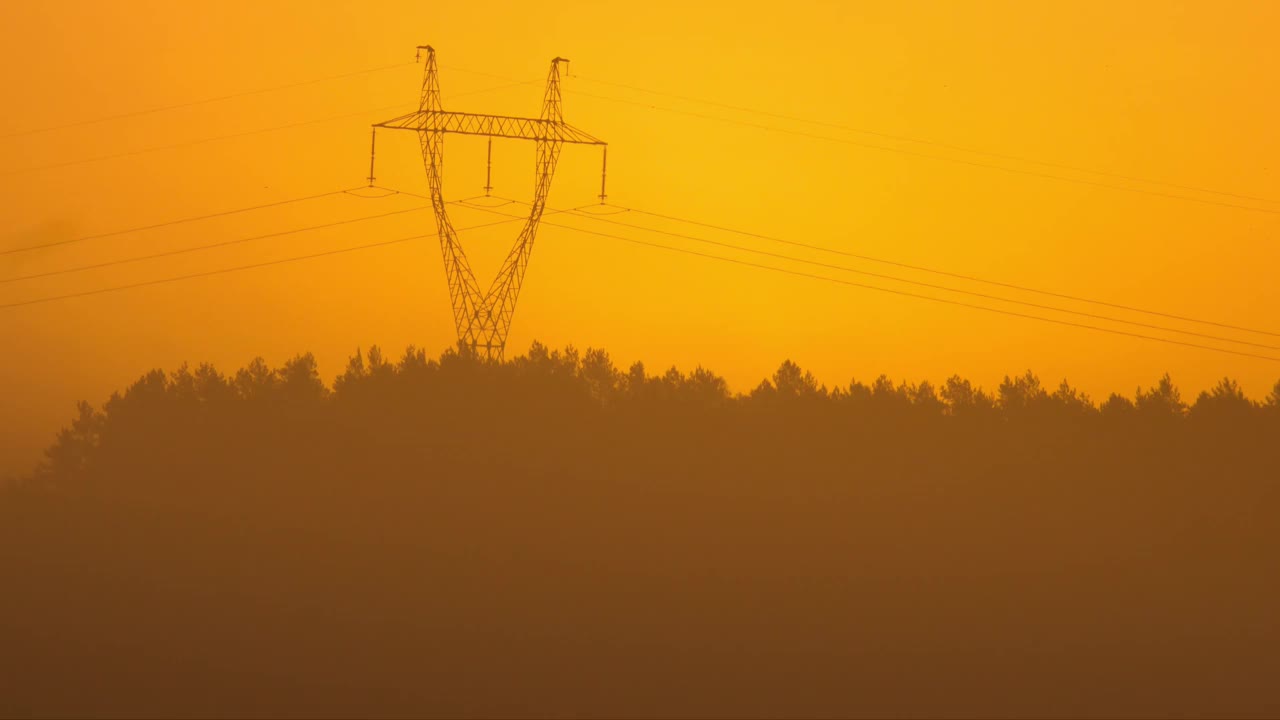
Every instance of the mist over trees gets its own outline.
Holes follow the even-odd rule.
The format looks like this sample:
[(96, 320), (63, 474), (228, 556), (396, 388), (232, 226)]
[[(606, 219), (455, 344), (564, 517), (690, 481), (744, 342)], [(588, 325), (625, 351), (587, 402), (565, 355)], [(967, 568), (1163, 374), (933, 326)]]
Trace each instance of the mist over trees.
[[(459, 348), (430, 360), (422, 350), (410, 346), (398, 360), (388, 360), (377, 346), (355, 354), (329, 388), (322, 380), (313, 355), (301, 354), (272, 370), (260, 357), (228, 377), (206, 364), (169, 373), (150, 371), (122, 393), (115, 393), (100, 411), (83, 401), (69, 427), (62, 429), (37, 475), (64, 482), (146, 454), (149, 465), (160, 452), (180, 460), (211, 442), (225, 454), (237, 442), (258, 442), (281, 435), (324, 442), (325, 431), (349, 440), (361, 435), (378, 442), (422, 438), (419, 433), (460, 417), (489, 422), (491, 431), (500, 427), (504, 416), (534, 412), (551, 424), (590, 416), (657, 420), (684, 413), (790, 418), (803, 415), (826, 422), (945, 422), (954, 428), (1016, 426), (1048, 432), (1206, 432), (1244, 434), (1273, 431), (1280, 422), (1280, 381), (1261, 401), (1250, 400), (1230, 377), (1186, 403), (1167, 373), (1149, 388), (1138, 388), (1132, 398), (1113, 394), (1098, 404), (1064, 380), (1055, 388), (1045, 387), (1033, 372), (1007, 377), (990, 393), (955, 375), (938, 388), (929, 383), (895, 382), (883, 374), (869, 383), (855, 381), (829, 389), (789, 359), (748, 394), (732, 395), (725, 380), (701, 366), (686, 374), (674, 367), (654, 376), (640, 362), (620, 371), (604, 350), (550, 350), (536, 341), (528, 352), (504, 364), (484, 363)], [(315, 435), (297, 437), (304, 428)]]
[(604, 350), (551, 350), (537, 343), (525, 355), (494, 365), (453, 349), (434, 359), (414, 347), (392, 360), (375, 347), (356, 353), (332, 383), (324, 383), (312, 355), (299, 355), (275, 369), (259, 359), (227, 376), (208, 365), (148, 373), (98, 408), (83, 402), (34, 475), (0, 492), (0, 716), (673, 716), (1276, 716), (1280, 706), (1280, 389), (1252, 400), (1230, 379), (1187, 399), (1167, 375), (1132, 393), (1098, 400), (1024, 372), (987, 391), (955, 376), (938, 386), (880, 378), (827, 388), (790, 360), (751, 391), (736, 396), (712, 370), (617, 368)]

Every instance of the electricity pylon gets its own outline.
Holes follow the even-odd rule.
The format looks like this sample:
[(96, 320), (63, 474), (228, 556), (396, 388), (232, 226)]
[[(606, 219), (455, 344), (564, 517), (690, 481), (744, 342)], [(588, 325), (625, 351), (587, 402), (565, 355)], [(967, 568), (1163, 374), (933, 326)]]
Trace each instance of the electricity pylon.
[[(458, 340), (483, 358), (501, 360), (540, 219), (543, 212), (563, 143), (597, 145), (607, 147), (607, 143), (563, 122), (560, 65), (569, 61), (559, 57), (552, 59), (539, 118), (528, 118), (446, 111), (442, 108), (435, 51), (431, 46), (418, 46), (419, 56), (425, 50), (426, 61), (418, 111), (373, 125), (375, 134), (378, 128), (413, 130), (418, 133), (444, 261)], [(488, 290), (481, 291), (446, 211), (442, 177), (444, 137), (447, 133), (487, 136), (491, 138), (516, 138), (536, 141), (535, 186), (528, 219)], [(374, 179), (371, 157), (370, 183)]]

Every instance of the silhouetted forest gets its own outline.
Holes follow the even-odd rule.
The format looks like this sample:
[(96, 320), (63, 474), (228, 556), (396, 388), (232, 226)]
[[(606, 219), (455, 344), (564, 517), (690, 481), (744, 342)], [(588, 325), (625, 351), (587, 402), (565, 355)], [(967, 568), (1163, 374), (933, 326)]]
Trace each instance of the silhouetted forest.
[(1066, 384), (1046, 386), (1031, 373), (1010, 377), (989, 393), (956, 376), (939, 387), (878, 379), (827, 389), (791, 361), (743, 396), (708, 369), (652, 375), (640, 363), (621, 371), (603, 351), (550, 351), (537, 343), (526, 355), (494, 365), (452, 350), (433, 360), (412, 347), (394, 362), (372, 347), (327, 386), (309, 354), (274, 369), (259, 359), (229, 376), (209, 366), (150, 372), (98, 409), (84, 402), (34, 475), (0, 493), (0, 715), (13, 716), (954, 717), (1280, 717), (1280, 385), (1258, 402), (1229, 380), (1186, 400), (1167, 376), (1133, 394), (1094, 402)]

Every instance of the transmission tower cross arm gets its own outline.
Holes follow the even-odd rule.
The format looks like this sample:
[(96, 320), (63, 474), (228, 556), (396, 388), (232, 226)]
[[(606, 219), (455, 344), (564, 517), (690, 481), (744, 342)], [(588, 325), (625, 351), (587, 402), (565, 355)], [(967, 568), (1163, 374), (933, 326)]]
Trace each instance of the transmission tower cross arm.
[(566, 123), (543, 119), (436, 110), (424, 110), (410, 113), (374, 125), (375, 128), (400, 129), (421, 132), (440, 132), (506, 138), (548, 141), (602, 146), (608, 143)]

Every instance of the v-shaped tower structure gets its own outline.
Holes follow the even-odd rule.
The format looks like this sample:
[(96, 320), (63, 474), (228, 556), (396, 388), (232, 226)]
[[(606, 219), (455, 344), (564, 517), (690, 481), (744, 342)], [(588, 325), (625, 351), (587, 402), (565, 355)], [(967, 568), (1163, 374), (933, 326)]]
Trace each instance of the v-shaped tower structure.
[[(539, 118), (529, 118), (447, 111), (442, 108), (435, 50), (430, 46), (419, 46), (419, 54), (425, 52), (426, 61), (418, 111), (373, 125), (377, 128), (410, 130), (418, 133), (441, 246), (458, 339), (481, 357), (501, 360), (535, 237), (563, 143), (607, 146), (605, 142), (567, 124), (563, 119), (560, 68), (569, 61), (559, 57), (552, 59)], [(444, 136), (452, 133), (536, 141), (535, 187), (528, 218), (492, 283), (483, 291), (478, 283), (448, 216), (443, 194), (443, 169)]]

